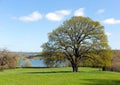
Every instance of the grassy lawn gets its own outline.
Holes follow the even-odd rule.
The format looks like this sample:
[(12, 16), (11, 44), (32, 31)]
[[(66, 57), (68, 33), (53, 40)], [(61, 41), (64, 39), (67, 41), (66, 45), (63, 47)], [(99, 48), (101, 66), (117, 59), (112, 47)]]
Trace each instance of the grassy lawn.
[(99, 71), (99, 69), (91, 68), (79, 68), (79, 72), (77, 73), (73, 73), (71, 68), (46, 68), (34, 69), (30, 68), (28, 69), (22, 68), (18, 68), (20, 69), (10, 70), (5, 70), (4, 72), (0, 72), (0, 85), (120, 85), (120, 73), (116, 72), (107, 72)]

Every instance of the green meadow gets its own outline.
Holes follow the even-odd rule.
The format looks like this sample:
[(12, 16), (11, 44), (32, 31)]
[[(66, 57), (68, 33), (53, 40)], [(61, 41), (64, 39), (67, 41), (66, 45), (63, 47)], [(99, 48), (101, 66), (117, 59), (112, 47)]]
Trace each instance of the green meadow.
[(112, 72), (106, 71), (104, 72), (99, 69), (93, 68), (79, 68), (79, 72), (77, 73), (73, 73), (71, 68), (17, 68), (19, 69), (11, 70), (5, 70), (4, 72), (0, 72), (0, 85), (120, 85), (120, 73), (118, 72)]

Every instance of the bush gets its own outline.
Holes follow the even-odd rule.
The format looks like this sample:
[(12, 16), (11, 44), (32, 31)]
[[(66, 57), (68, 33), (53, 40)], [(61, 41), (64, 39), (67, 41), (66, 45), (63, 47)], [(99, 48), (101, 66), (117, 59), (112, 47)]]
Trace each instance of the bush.
[(5, 49), (1, 50), (0, 51), (0, 66), (2, 71), (5, 69), (12, 69), (16, 68), (17, 63), (17, 59), (16, 58), (18, 55), (15, 53), (9, 51)]
[(23, 67), (31, 67), (32, 65), (32, 64), (29, 59), (26, 59), (24, 62)]

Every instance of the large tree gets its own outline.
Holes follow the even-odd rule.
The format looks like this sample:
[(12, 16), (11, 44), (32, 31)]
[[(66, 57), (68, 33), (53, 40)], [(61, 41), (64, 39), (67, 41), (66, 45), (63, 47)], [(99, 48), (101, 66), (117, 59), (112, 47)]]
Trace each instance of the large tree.
[[(87, 59), (97, 60), (103, 64), (103, 61), (105, 66), (110, 65), (110, 63), (108, 64), (104, 63), (109, 60), (110, 60), (110, 55), (106, 55), (105, 56), (105, 51), (108, 54), (108, 50), (110, 50), (110, 48), (108, 44), (107, 38), (104, 31), (104, 27), (98, 22), (91, 19), (87, 17), (81, 17), (74, 16), (76, 17), (73, 17), (69, 20), (67, 20), (61, 25), (56, 29), (49, 33), (49, 41), (43, 45), (43, 51), (51, 54), (52, 53), (62, 53), (65, 58), (70, 61), (71, 65), (73, 69), (73, 72), (77, 72), (78, 70), (78, 66), (82, 60)], [(101, 52), (104, 52), (104, 56), (99, 56), (102, 55)]]

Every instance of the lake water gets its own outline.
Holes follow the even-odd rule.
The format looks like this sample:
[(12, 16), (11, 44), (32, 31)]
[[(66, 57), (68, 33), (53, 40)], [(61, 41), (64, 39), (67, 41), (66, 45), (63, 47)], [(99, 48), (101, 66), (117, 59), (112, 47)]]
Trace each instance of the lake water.
[[(43, 61), (44, 60), (29, 60), (31, 63), (33, 67), (45, 67), (45, 65)], [(23, 65), (25, 61), (26, 60), (21, 60), (20, 62), (20, 66), (24, 66)]]
[[(46, 67), (46, 65), (45, 65), (43, 60), (35, 60), (31, 59), (29, 60), (32, 65), (32, 67)], [(65, 66), (63, 67), (68, 66), (69, 66), (69, 62), (67, 61), (63, 63), (58, 63), (57, 66), (60, 67)], [(25, 60), (21, 60), (20, 63), (20, 67), (24, 66)]]

